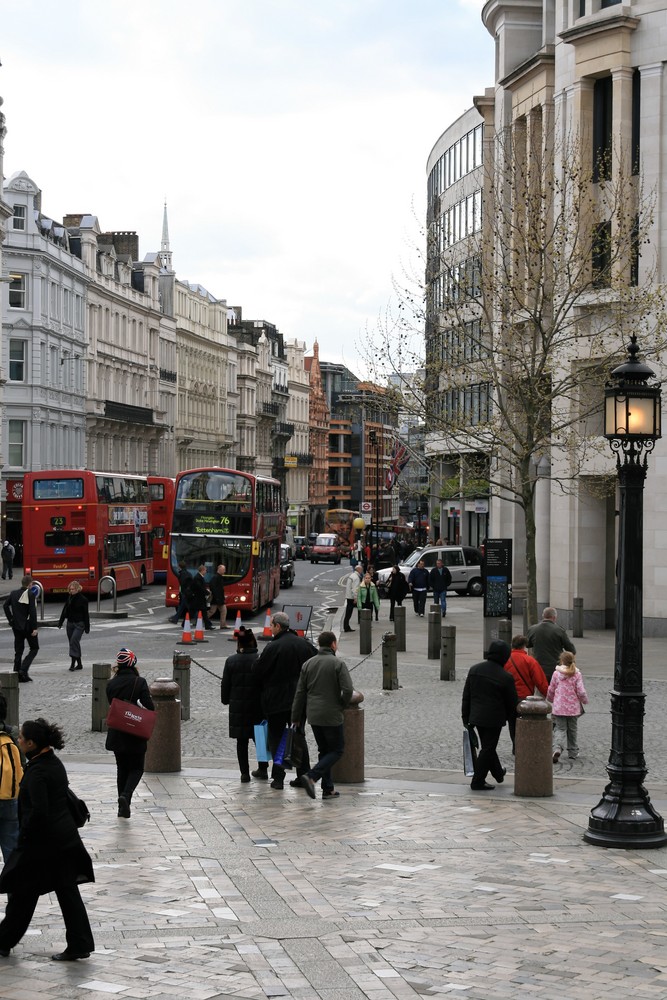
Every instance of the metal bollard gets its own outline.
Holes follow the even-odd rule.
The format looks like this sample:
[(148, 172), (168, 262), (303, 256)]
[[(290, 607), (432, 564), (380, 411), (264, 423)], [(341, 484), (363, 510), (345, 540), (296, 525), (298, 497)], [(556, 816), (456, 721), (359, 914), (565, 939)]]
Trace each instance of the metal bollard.
[(145, 761), (145, 771), (155, 773), (175, 772), (181, 770), (181, 732), (179, 690), (178, 684), (170, 678), (158, 678), (148, 686), (154, 702), (157, 715), (155, 727), (148, 745)]
[(369, 609), (361, 609), (359, 613), (360, 630), (359, 635), (359, 651), (361, 655), (370, 653), (372, 649), (372, 611)]
[(7, 703), (7, 713), (5, 721), (8, 727), (15, 727), (19, 726), (19, 690), (18, 672), (0, 673), (0, 687)]
[(394, 632), (396, 636), (396, 648), (397, 652), (406, 652), (406, 609), (402, 606), (396, 606), (394, 612)]
[(394, 633), (384, 633), (382, 642), (383, 690), (397, 690), (399, 686), (397, 674), (396, 637)]
[(191, 657), (189, 653), (174, 651), (173, 656), (173, 679), (179, 686), (181, 694), (181, 705), (180, 716), (182, 721), (186, 721), (190, 719), (190, 699)]
[(92, 688), (91, 711), (91, 732), (106, 732), (106, 722), (109, 706), (106, 695), (106, 687), (111, 675), (111, 663), (92, 663)]
[(440, 677), (444, 681), (455, 681), (456, 640), (456, 627), (451, 625), (441, 625)]
[(583, 598), (575, 597), (573, 599), (573, 637), (583, 637), (584, 633), (583, 628), (583, 607), (584, 605)]
[(501, 619), (498, 623), (498, 639), (504, 641), (511, 647), (513, 625), (511, 619)]
[(519, 716), (516, 723), (515, 746), (515, 766), (514, 795), (524, 797), (547, 797), (553, 795), (552, 732), (552, 724), (549, 714), (551, 709), (548, 703), (540, 696), (531, 695), (519, 703), (517, 710)]
[(440, 655), (441, 643), (440, 629), (441, 615), (439, 608), (437, 611), (431, 609), (428, 614), (428, 627), (427, 640), (428, 646), (427, 659), (439, 659)]
[(344, 754), (331, 770), (332, 778), (335, 784), (344, 783), (358, 783), (364, 781), (364, 711), (359, 704), (350, 705), (344, 709)]

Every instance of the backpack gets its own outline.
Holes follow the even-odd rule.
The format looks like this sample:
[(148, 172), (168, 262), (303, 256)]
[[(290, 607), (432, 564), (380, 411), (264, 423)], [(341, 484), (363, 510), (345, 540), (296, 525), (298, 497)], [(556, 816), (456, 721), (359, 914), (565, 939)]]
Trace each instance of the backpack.
[(18, 798), (19, 785), (23, 776), (23, 771), (19, 749), (9, 733), (5, 731), (0, 731), (0, 800), (10, 800)]

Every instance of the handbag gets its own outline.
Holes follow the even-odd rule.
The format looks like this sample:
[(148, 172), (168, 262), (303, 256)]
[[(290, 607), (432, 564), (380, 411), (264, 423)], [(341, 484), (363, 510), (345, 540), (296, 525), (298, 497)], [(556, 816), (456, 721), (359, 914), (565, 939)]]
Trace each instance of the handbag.
[(156, 711), (144, 708), (133, 703), (113, 698), (109, 710), (106, 721), (107, 727), (147, 740), (151, 737), (155, 724), (157, 715)]
[(84, 800), (80, 799), (68, 785), (66, 792), (68, 808), (78, 828), (82, 828), (90, 819), (90, 813)]
[(265, 720), (254, 726), (254, 739), (256, 750), (257, 762), (268, 762), (271, 758), (268, 743), (268, 722)]
[(464, 772), (465, 776), (470, 777), (474, 775), (474, 771), (477, 760), (477, 749), (478, 743), (476, 735), (468, 727), (464, 727), (463, 732), (463, 758)]
[(288, 768), (300, 768), (307, 757), (307, 745), (305, 735), (300, 727), (296, 726), (291, 726), (287, 732), (285, 751), (283, 757), (283, 767)]
[(285, 751), (289, 729), (286, 727), (282, 734), (278, 747), (273, 757), (273, 763), (279, 767), (283, 766)]

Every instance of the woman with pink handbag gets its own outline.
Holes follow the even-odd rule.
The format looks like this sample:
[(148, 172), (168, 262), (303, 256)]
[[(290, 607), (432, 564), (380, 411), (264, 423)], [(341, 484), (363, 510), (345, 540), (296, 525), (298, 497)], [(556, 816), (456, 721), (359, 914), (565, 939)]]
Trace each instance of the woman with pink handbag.
[[(130, 818), (131, 812), (130, 805), (133, 793), (142, 777), (144, 770), (144, 762), (148, 740), (132, 733), (113, 728), (108, 723), (106, 749), (114, 752), (117, 767), (118, 817)], [(107, 699), (110, 705), (114, 699), (141, 706), (145, 709), (154, 710), (154, 706), (146, 680), (138, 672), (136, 655), (124, 646), (117, 655), (113, 669), (115, 674), (108, 683), (106, 689)]]

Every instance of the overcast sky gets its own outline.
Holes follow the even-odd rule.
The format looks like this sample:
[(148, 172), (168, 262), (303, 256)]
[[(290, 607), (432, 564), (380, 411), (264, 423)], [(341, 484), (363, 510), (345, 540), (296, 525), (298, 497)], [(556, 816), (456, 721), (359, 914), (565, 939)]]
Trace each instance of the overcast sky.
[(359, 345), (391, 299), (392, 277), (411, 261), (425, 207), (426, 159), (439, 136), (493, 81), (493, 41), (481, 23), (481, 0), (106, 0), (25, 0), (2, 8), (0, 89), (6, 118), (5, 175), (24, 169), (42, 189), (42, 211), (57, 220), (70, 211), (96, 214), (103, 230), (137, 230), (141, 256), (159, 249), (165, 197), (174, 267), (179, 278), (203, 284), (214, 296), (243, 307), (244, 317), (274, 322), (286, 337), (320, 343), (320, 357), (359, 369)]

